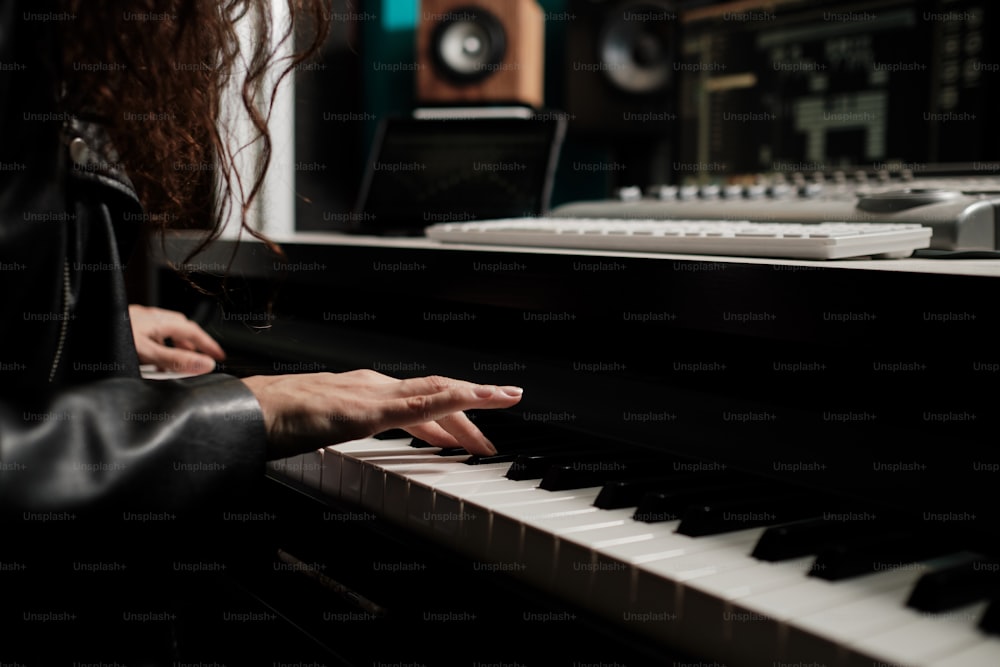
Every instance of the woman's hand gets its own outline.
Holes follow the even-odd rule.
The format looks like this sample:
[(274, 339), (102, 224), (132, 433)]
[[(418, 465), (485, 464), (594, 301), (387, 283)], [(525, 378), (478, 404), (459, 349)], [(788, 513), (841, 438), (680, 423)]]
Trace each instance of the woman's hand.
[(393, 428), (401, 428), (433, 445), (443, 447), (463, 447), (471, 453), (484, 455), (496, 453), (495, 448), (463, 412), (467, 409), (506, 408), (515, 405), (521, 398), (522, 389), (477, 384), (436, 376), (399, 380), (371, 370), (360, 370), (338, 374), (328, 373), (249, 377), (242, 380), (254, 393), (262, 407), (269, 440), (268, 459), (282, 458), (342, 442), (369, 436)]
[[(225, 355), (219, 344), (197, 324), (178, 312), (152, 307), (129, 305), (129, 312), (136, 349), (141, 364), (154, 364), (160, 371), (175, 371), (196, 374), (210, 373), (216, 369), (216, 361), (224, 361)], [(174, 347), (165, 345), (168, 338)]]

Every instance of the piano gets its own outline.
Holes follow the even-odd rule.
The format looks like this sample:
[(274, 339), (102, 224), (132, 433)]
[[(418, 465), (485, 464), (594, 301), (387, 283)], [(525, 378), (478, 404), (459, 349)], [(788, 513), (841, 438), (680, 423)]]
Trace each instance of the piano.
[[(1000, 283), (1000, 266), (981, 260), (797, 261), (438, 245), (426, 240), (300, 234), (279, 240), (287, 258), (280, 262), (257, 242), (220, 242), (186, 267), (231, 265), (226, 301), (197, 300), (167, 268), (155, 269), (150, 287), (160, 305), (195, 311), (230, 352), (227, 371), (239, 374), (332, 371), (369, 368), (399, 377), (435, 374), (525, 387), (524, 399), (514, 409), (471, 414), (498, 447), (496, 458), (428, 447), (399, 430), (270, 463), (262, 496), (261, 539), (267, 562), (233, 575), (294, 625), (318, 661), (356, 665), (644, 665), (985, 667), (1000, 664), (1000, 533), (994, 492), (997, 476), (995, 385), (1000, 369), (1000, 315), (992, 297)], [(165, 254), (177, 262), (193, 244), (180, 234), (167, 243)]]

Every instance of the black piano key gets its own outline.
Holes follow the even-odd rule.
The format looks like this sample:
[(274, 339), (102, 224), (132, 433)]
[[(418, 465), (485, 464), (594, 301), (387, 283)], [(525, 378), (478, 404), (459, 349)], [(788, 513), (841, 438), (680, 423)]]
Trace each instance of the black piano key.
[(609, 452), (607, 447), (602, 447), (595, 449), (584, 446), (579, 448), (565, 449), (562, 445), (541, 453), (526, 453), (519, 455), (511, 465), (506, 474), (507, 479), (516, 480), (542, 479), (550, 466), (557, 465), (568, 465), (584, 463), (591, 463), (602, 460), (607, 461), (622, 460), (629, 458), (627, 454)]
[[(509, 460), (513, 460), (517, 453), (524, 451), (540, 450), (544, 451), (544, 441), (540, 445), (536, 439), (527, 439), (514, 444), (504, 443), (504, 449), (515, 450), (508, 454)], [(440, 456), (454, 456), (469, 455), (468, 451), (461, 447), (448, 447), (443, 449), (437, 454)], [(411, 447), (420, 448), (429, 448), (434, 446), (419, 438), (413, 438), (410, 444)], [(493, 437), (489, 437), (490, 441), (496, 446), (496, 441)]]
[(994, 595), (986, 609), (978, 625), (979, 629), (986, 633), (993, 635), (1000, 635), (1000, 596)]
[[(480, 417), (474, 423), (498, 449), (503, 449), (505, 453), (513, 453), (528, 452), (537, 449), (543, 449), (557, 439), (550, 434), (530, 429), (520, 424), (503, 421), (495, 423)], [(442, 448), (440, 456), (455, 456), (468, 455), (468, 451), (463, 448)], [(416, 448), (427, 448), (435, 446), (419, 438), (414, 437), (409, 445)], [(406, 437), (405, 431), (400, 431), (405, 434), (401, 437)]]
[(822, 501), (812, 496), (781, 492), (770, 497), (716, 501), (691, 506), (683, 512), (680, 524), (677, 529), (678, 533), (694, 537), (718, 534), (751, 528), (784, 523), (822, 515)]
[(662, 471), (670, 469), (673, 460), (664, 458), (635, 458), (637, 459), (580, 461), (568, 464), (559, 464), (551, 466), (547, 469), (539, 485), (542, 489), (554, 491), (576, 489), (602, 486), (614, 480), (647, 479), (653, 476), (662, 475)]
[(409, 433), (402, 429), (389, 429), (389, 430), (378, 433), (373, 436), (375, 439), (382, 440), (412, 438), (412, 437)]
[(594, 506), (603, 509), (619, 509), (638, 506), (645, 494), (657, 492), (662, 493), (718, 484), (721, 480), (739, 480), (738, 475), (725, 471), (713, 472), (681, 473), (657, 477), (610, 481), (603, 486), (594, 502)]
[[(489, 462), (514, 461), (518, 455), (524, 451), (545, 451), (546, 448), (544, 443), (539, 444), (533, 440), (526, 440), (517, 443), (512, 447), (509, 443), (505, 443), (504, 448), (505, 452), (491, 455), (471, 455), (464, 447), (448, 448), (443, 448), (438, 454), (438, 456), (449, 457), (470, 455), (470, 459), (465, 462), (471, 465), (478, 465)], [(496, 445), (493, 439), (490, 440)], [(508, 452), (507, 449), (514, 450)]]
[(467, 413), (474, 425), (496, 445), (498, 449), (529, 448), (534, 445), (565, 441), (567, 437), (565, 431), (560, 431), (553, 427), (542, 424), (524, 422), (523, 420), (513, 418), (510, 414), (503, 411), (490, 410), (476, 413)]
[(470, 454), (467, 450), (461, 447), (453, 447), (449, 448), (442, 448), (440, 452), (437, 453), (438, 456), (445, 457), (465, 456)]
[(541, 479), (549, 466), (573, 461), (575, 457), (583, 456), (578, 452), (563, 452), (558, 454), (554, 453), (548, 454), (519, 454), (505, 475), (508, 479), (517, 480)]
[[(569, 455), (580, 452), (585, 453), (598, 446), (592, 442), (585, 442), (578, 445), (572, 441), (568, 441), (565, 434), (555, 436), (550, 434), (542, 436), (524, 436), (523, 428), (513, 431), (521, 434), (517, 437), (511, 437), (488, 430), (483, 431), (499, 451), (495, 455), (472, 455), (464, 462), (469, 465), (481, 465), (489, 463), (514, 462), (521, 455), (565, 454)], [(602, 443), (599, 449), (604, 451), (608, 450), (607, 446)]]
[(673, 482), (682, 480), (685, 476), (666, 476), (668, 477), (638, 480), (620, 481), (612, 481), (603, 486), (594, 502), (594, 506), (603, 509), (621, 509), (638, 505), (645, 494), (664, 488), (671, 488)]
[(483, 465), (495, 463), (506, 463), (513, 462), (519, 454), (515, 453), (499, 453), (494, 455), (472, 455), (464, 461), (465, 464), (470, 465)]
[(885, 535), (855, 540), (825, 548), (818, 555), (808, 575), (831, 581), (836, 581), (881, 571), (887, 571), (923, 560), (956, 552), (955, 542), (942, 534), (934, 534), (925, 530), (900, 530)]
[(907, 602), (907, 606), (921, 611), (938, 613), (947, 611), (1000, 594), (1000, 561), (970, 556), (968, 561), (957, 565), (923, 575), (914, 587)]
[[(884, 521), (862, 520), (849, 521), (833, 520), (820, 517), (769, 527), (758, 541), (751, 555), (756, 559), (768, 561), (788, 560), (818, 553), (828, 547), (864, 536), (887, 532), (889, 525)], [(859, 516), (871, 516), (864, 512), (855, 512)]]
[(517, 457), (523, 454), (542, 454), (548, 452), (557, 452), (568, 453), (572, 450), (560, 441), (542, 438), (524, 438), (511, 441), (499, 440), (488, 434), (488, 436), (498, 450), (498, 454), (490, 455), (473, 455), (464, 462), (469, 465), (480, 465), (488, 463), (511, 462), (515, 461)]
[(701, 485), (697, 487), (667, 492), (652, 492), (645, 494), (639, 503), (633, 516), (634, 520), (650, 523), (679, 520), (689, 507), (710, 502), (753, 494), (759, 496), (763, 493), (757, 484), (739, 484), (715, 485)]

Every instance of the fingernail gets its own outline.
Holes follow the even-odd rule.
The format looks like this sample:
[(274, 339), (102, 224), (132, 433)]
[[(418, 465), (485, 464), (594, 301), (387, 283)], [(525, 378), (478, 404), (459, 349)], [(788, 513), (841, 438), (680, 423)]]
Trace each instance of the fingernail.
[(490, 454), (494, 455), (498, 453), (498, 451), (494, 445), (488, 439), (484, 438), (485, 444)]
[(521, 387), (511, 386), (504, 386), (506, 387), (501, 387), (501, 391), (506, 395), (510, 397), (518, 397), (523, 394), (523, 390)]
[(477, 385), (474, 390), (475, 395), (480, 398), (487, 398), (493, 396), (493, 395), (497, 387), (490, 385)]

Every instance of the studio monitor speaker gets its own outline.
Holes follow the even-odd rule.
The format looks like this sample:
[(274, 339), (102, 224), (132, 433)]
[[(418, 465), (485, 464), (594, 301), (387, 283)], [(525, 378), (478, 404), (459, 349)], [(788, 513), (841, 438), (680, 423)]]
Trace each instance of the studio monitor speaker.
[(635, 134), (659, 134), (675, 124), (676, 64), (679, 54), (679, 18), (674, 3), (668, 0), (577, 0), (569, 4), (573, 19), (569, 26), (567, 40), (566, 110), (572, 114), (574, 127), (584, 131)]
[(544, 104), (544, 14), (537, 0), (422, 0), (417, 35), (417, 101), (426, 105), (519, 104), (539, 108)]

